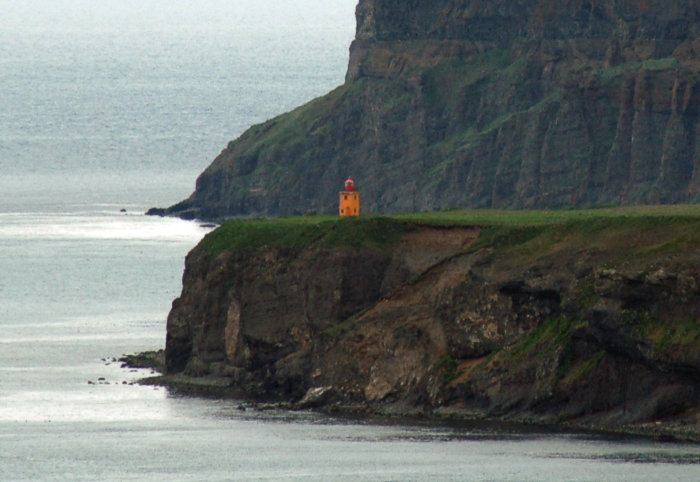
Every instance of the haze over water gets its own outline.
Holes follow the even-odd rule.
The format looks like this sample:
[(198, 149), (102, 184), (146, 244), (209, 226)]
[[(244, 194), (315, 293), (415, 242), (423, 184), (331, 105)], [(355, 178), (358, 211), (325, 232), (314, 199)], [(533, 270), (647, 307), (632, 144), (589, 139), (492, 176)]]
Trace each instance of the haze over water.
[(188, 196), (196, 177), (228, 143), (250, 125), (286, 111), (343, 83), (349, 44), (354, 34), (354, 0), (100, 0), (0, 1), (0, 300), (0, 480), (695, 480), (700, 478), (700, 447), (575, 435), (509, 431), (493, 424), (458, 427), (358, 422), (312, 414), (238, 409), (239, 401), (182, 397), (162, 389), (129, 384), (149, 372), (131, 372), (111, 360), (124, 354), (163, 347), (169, 305), (180, 292), (184, 256), (208, 230), (192, 222), (141, 216), (148, 207), (170, 205)]
[(62, 196), (73, 192), (77, 181), (93, 203), (104, 199), (103, 186), (109, 189), (112, 199), (142, 201), (144, 189), (155, 201), (172, 202), (192, 192), (195, 178), (229, 142), (250, 126), (295, 107), (343, 83), (348, 47), (354, 31), (353, 0), (235, 0), (179, 1), (161, 0), (100, 0), (14, 1), (0, 0), (0, 81), (3, 107), (0, 111), (0, 161), (3, 189), (21, 190), (22, 200), (50, 190)]

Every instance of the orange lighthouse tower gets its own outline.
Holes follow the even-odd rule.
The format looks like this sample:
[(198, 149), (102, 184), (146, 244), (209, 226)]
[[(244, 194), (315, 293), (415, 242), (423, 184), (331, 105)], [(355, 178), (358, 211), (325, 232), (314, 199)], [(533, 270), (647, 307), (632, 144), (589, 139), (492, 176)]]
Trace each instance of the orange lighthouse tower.
[(345, 182), (344, 190), (339, 193), (339, 216), (358, 216), (360, 213), (360, 199), (359, 192), (355, 190), (354, 181), (349, 177)]

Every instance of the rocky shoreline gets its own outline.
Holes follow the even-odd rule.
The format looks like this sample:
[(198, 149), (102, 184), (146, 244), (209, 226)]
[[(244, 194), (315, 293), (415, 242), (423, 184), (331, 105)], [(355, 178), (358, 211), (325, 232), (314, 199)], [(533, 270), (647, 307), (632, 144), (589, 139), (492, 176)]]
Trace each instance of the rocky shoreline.
[[(178, 394), (193, 396), (234, 399), (240, 402), (237, 409), (262, 411), (273, 410), (287, 410), (291, 411), (310, 410), (333, 416), (341, 416), (379, 422), (404, 423), (410, 424), (418, 422), (439, 425), (491, 424), (506, 432), (529, 433), (580, 433), (600, 436), (623, 437), (638, 437), (660, 441), (700, 443), (700, 431), (697, 427), (678, 423), (660, 422), (611, 427), (607, 425), (566, 423), (555, 424), (542, 422), (528, 417), (500, 418), (488, 417), (478, 413), (449, 410), (425, 410), (400, 404), (385, 405), (351, 404), (335, 403), (327, 404), (315, 399), (294, 402), (279, 400), (252, 398), (244, 391), (231, 385), (231, 380), (224, 377), (195, 377), (179, 374), (175, 375), (158, 375), (139, 380), (138, 384), (164, 387)], [(138, 363), (134, 365), (126, 363), (129, 368), (151, 368), (155, 370), (160, 366), (160, 360), (154, 360), (153, 365)], [(153, 352), (144, 352), (132, 356), (142, 359), (148, 359)]]

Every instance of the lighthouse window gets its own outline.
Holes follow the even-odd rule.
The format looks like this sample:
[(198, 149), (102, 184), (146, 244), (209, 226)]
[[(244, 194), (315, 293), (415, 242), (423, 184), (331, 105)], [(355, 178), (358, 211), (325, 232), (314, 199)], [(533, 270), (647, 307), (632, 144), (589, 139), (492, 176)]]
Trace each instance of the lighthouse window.
[(348, 195), (344, 195), (344, 199), (347, 200), (348, 200)]

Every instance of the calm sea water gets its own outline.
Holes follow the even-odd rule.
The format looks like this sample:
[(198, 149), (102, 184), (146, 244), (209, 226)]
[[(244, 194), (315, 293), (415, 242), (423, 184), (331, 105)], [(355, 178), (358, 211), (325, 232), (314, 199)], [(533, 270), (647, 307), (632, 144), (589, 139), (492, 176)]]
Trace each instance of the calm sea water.
[(456, 427), (358, 422), (306, 413), (239, 411), (239, 402), (176, 396), (163, 389), (131, 384), (149, 372), (125, 370), (111, 360), (123, 354), (163, 347), (169, 303), (179, 294), (184, 256), (207, 231), (195, 223), (141, 216), (147, 207), (169, 205), (189, 195), (196, 176), (229, 141), (251, 124), (288, 110), (342, 83), (354, 26), (354, 0), (113, 0), (0, 1), (0, 305), (0, 480), (594, 480), (699, 480), (700, 447), (691, 445), (509, 430), (495, 426)]

